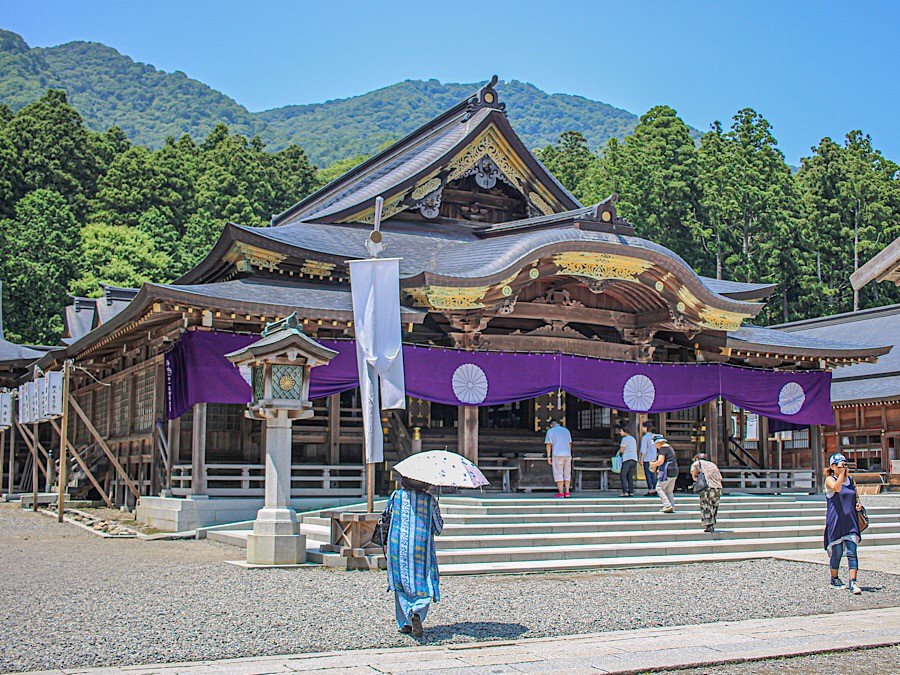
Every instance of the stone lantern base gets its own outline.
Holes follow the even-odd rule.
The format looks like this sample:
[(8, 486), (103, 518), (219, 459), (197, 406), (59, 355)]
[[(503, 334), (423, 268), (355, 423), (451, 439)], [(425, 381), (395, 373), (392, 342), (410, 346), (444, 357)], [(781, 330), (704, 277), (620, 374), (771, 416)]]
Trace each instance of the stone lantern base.
[(306, 562), (306, 536), (299, 533), (300, 526), (296, 519), (296, 513), (291, 508), (263, 508), (258, 512), (253, 531), (247, 538), (247, 563), (254, 565), (294, 565)]

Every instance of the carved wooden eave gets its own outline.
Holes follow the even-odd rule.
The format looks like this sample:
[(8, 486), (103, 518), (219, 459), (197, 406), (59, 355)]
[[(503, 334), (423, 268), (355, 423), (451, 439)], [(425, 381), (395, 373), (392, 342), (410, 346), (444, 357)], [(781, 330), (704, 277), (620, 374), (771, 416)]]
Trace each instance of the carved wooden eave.
[[(535, 251), (512, 267), (487, 277), (466, 279), (449, 277), (425, 272), (402, 281), (402, 289), (416, 306), (439, 312), (482, 310), (504, 315), (523, 316), (524, 309), (515, 300), (523, 288), (540, 280), (571, 278), (585, 284), (594, 293), (606, 293), (615, 298), (635, 316), (651, 317), (658, 326), (679, 331), (700, 330), (734, 330), (761, 310), (762, 304), (737, 301), (712, 294), (693, 272), (675, 259), (651, 250), (634, 247), (614, 246), (600, 242), (564, 242), (547, 246)], [(611, 325), (632, 328), (639, 328), (637, 317), (631, 322), (620, 314)], [(608, 318), (598, 312), (592, 317), (603, 322)]]
[[(560, 189), (517, 137), (504, 116), (491, 110), (466, 137), (464, 142), (410, 178), (382, 193), (385, 200), (383, 218), (388, 219), (405, 210), (427, 208), (439, 205), (441, 192), (445, 186), (468, 173), (477, 171), (480, 163), (489, 160), (492, 171), (521, 195), (535, 215), (548, 215), (567, 211), (579, 205)], [(366, 200), (363, 204), (323, 217), (312, 216), (311, 222), (360, 223), (374, 222), (374, 207), (371, 200)]]

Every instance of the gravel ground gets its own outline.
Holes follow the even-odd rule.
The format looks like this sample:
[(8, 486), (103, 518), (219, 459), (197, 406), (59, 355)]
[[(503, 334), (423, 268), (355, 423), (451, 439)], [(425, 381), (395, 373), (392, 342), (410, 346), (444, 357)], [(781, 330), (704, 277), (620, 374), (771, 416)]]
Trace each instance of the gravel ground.
[(864, 673), (876, 675), (896, 675), (900, 661), (900, 646), (848, 651), (836, 653), (774, 659), (755, 662), (718, 665), (713, 667), (667, 671), (656, 671), (682, 675), (744, 675), (748, 673), (761, 674), (796, 675), (835, 675), (835, 673)]
[[(0, 516), (0, 672), (211, 659), (414, 644), (411, 638), (398, 634), (393, 623), (393, 602), (382, 573), (364, 572), (349, 573), (313, 568), (286, 570), (246, 570), (222, 562), (242, 556), (235, 548), (206, 541), (107, 540), (12, 505), (1, 505)], [(508, 576), (448, 577), (442, 580), (443, 602), (434, 606), (426, 624), (425, 644), (532, 637), (814, 613), (900, 605), (900, 575), (870, 573), (861, 578), (866, 592), (861, 597), (827, 589), (824, 566), (773, 560), (762, 560), (622, 571)]]

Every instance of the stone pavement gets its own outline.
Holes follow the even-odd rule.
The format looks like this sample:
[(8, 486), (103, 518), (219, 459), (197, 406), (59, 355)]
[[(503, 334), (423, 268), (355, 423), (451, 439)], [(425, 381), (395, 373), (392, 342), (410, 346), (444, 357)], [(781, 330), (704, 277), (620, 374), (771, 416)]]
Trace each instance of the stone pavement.
[[(864, 582), (865, 571), (874, 571), (900, 575), (900, 546), (885, 546), (883, 547), (864, 547), (859, 550), (859, 563), (861, 575), (860, 580)], [(828, 557), (824, 549), (814, 551), (784, 551), (775, 556), (780, 559), (826, 565), (830, 564)], [(846, 560), (843, 560), (842, 569), (846, 569)]]
[(357, 650), (173, 664), (113, 668), (42, 671), (41, 675), (255, 675), (296, 672), (336, 675), (340, 673), (512, 673), (530, 672), (613, 673), (639, 672), (654, 669), (705, 666), (729, 662), (808, 654), (827, 651), (900, 644), (900, 607), (819, 615), (713, 623), (687, 626), (609, 632), (585, 635), (425, 647)]

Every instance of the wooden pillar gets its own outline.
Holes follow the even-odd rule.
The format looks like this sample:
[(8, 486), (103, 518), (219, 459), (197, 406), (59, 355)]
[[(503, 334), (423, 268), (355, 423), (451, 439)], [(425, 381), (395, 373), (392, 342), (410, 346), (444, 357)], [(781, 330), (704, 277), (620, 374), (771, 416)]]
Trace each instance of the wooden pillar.
[(3, 481), (5, 466), (6, 437), (6, 430), (2, 430), (4, 431), (0, 431), (0, 493), (4, 492), (3, 491)]
[[(9, 428), (9, 453), (8, 466), (9, 470), (8, 481), (8, 489), (7, 494), (12, 495), (14, 486), (15, 466), (15, 423)], [(13, 409), (13, 419), (15, 420), (16, 411)]]
[[(769, 428), (768, 419), (762, 415), (758, 415), (758, 426), (757, 426), (759, 438), (758, 443), (759, 455), (763, 468), (775, 466), (775, 462), (771, 456), (769, 450)], [(776, 468), (781, 468), (780, 465)]]
[(166, 489), (171, 491), (173, 466), (180, 461), (181, 417), (169, 420), (167, 428), (167, 445), (168, 449), (167, 462), (167, 480)]
[(822, 438), (822, 425), (810, 425), (809, 430), (810, 446), (812, 457), (812, 466), (814, 485), (817, 494), (824, 491), (824, 462)]
[(199, 403), (194, 405), (192, 431), (192, 495), (206, 495), (206, 447), (207, 425), (207, 403)]
[[(64, 522), (65, 497), (68, 480), (68, 445), (69, 409), (68, 401), (70, 386), (71, 361), (65, 361), (63, 373), (62, 412), (59, 432), (60, 442), (59, 459), (58, 518), (58, 522)], [(48, 471), (48, 480), (50, 475)], [(86, 471), (86, 475), (90, 473)]]
[(720, 460), (722, 441), (718, 420), (718, 399), (706, 403), (706, 423), (705, 444), (704, 451), (711, 462), (718, 464)]
[(474, 463), (478, 464), (478, 439), (479, 427), (478, 416), (479, 408), (476, 406), (458, 406), (458, 448), (460, 453)]
[[(32, 424), (32, 433), (33, 445), (32, 450), (33, 454), (32, 471), (32, 479), (33, 483), (32, 487), (33, 495), (33, 511), (38, 512), (38, 479), (39, 481), (38, 467), (40, 459), (37, 449), (38, 437), (38, 423)], [(49, 484), (44, 488), (49, 492)], [(45, 480), (49, 477), (46, 475)]]
[(340, 417), (341, 409), (340, 394), (334, 394), (328, 397), (328, 435), (327, 464), (336, 465), (340, 463)]

